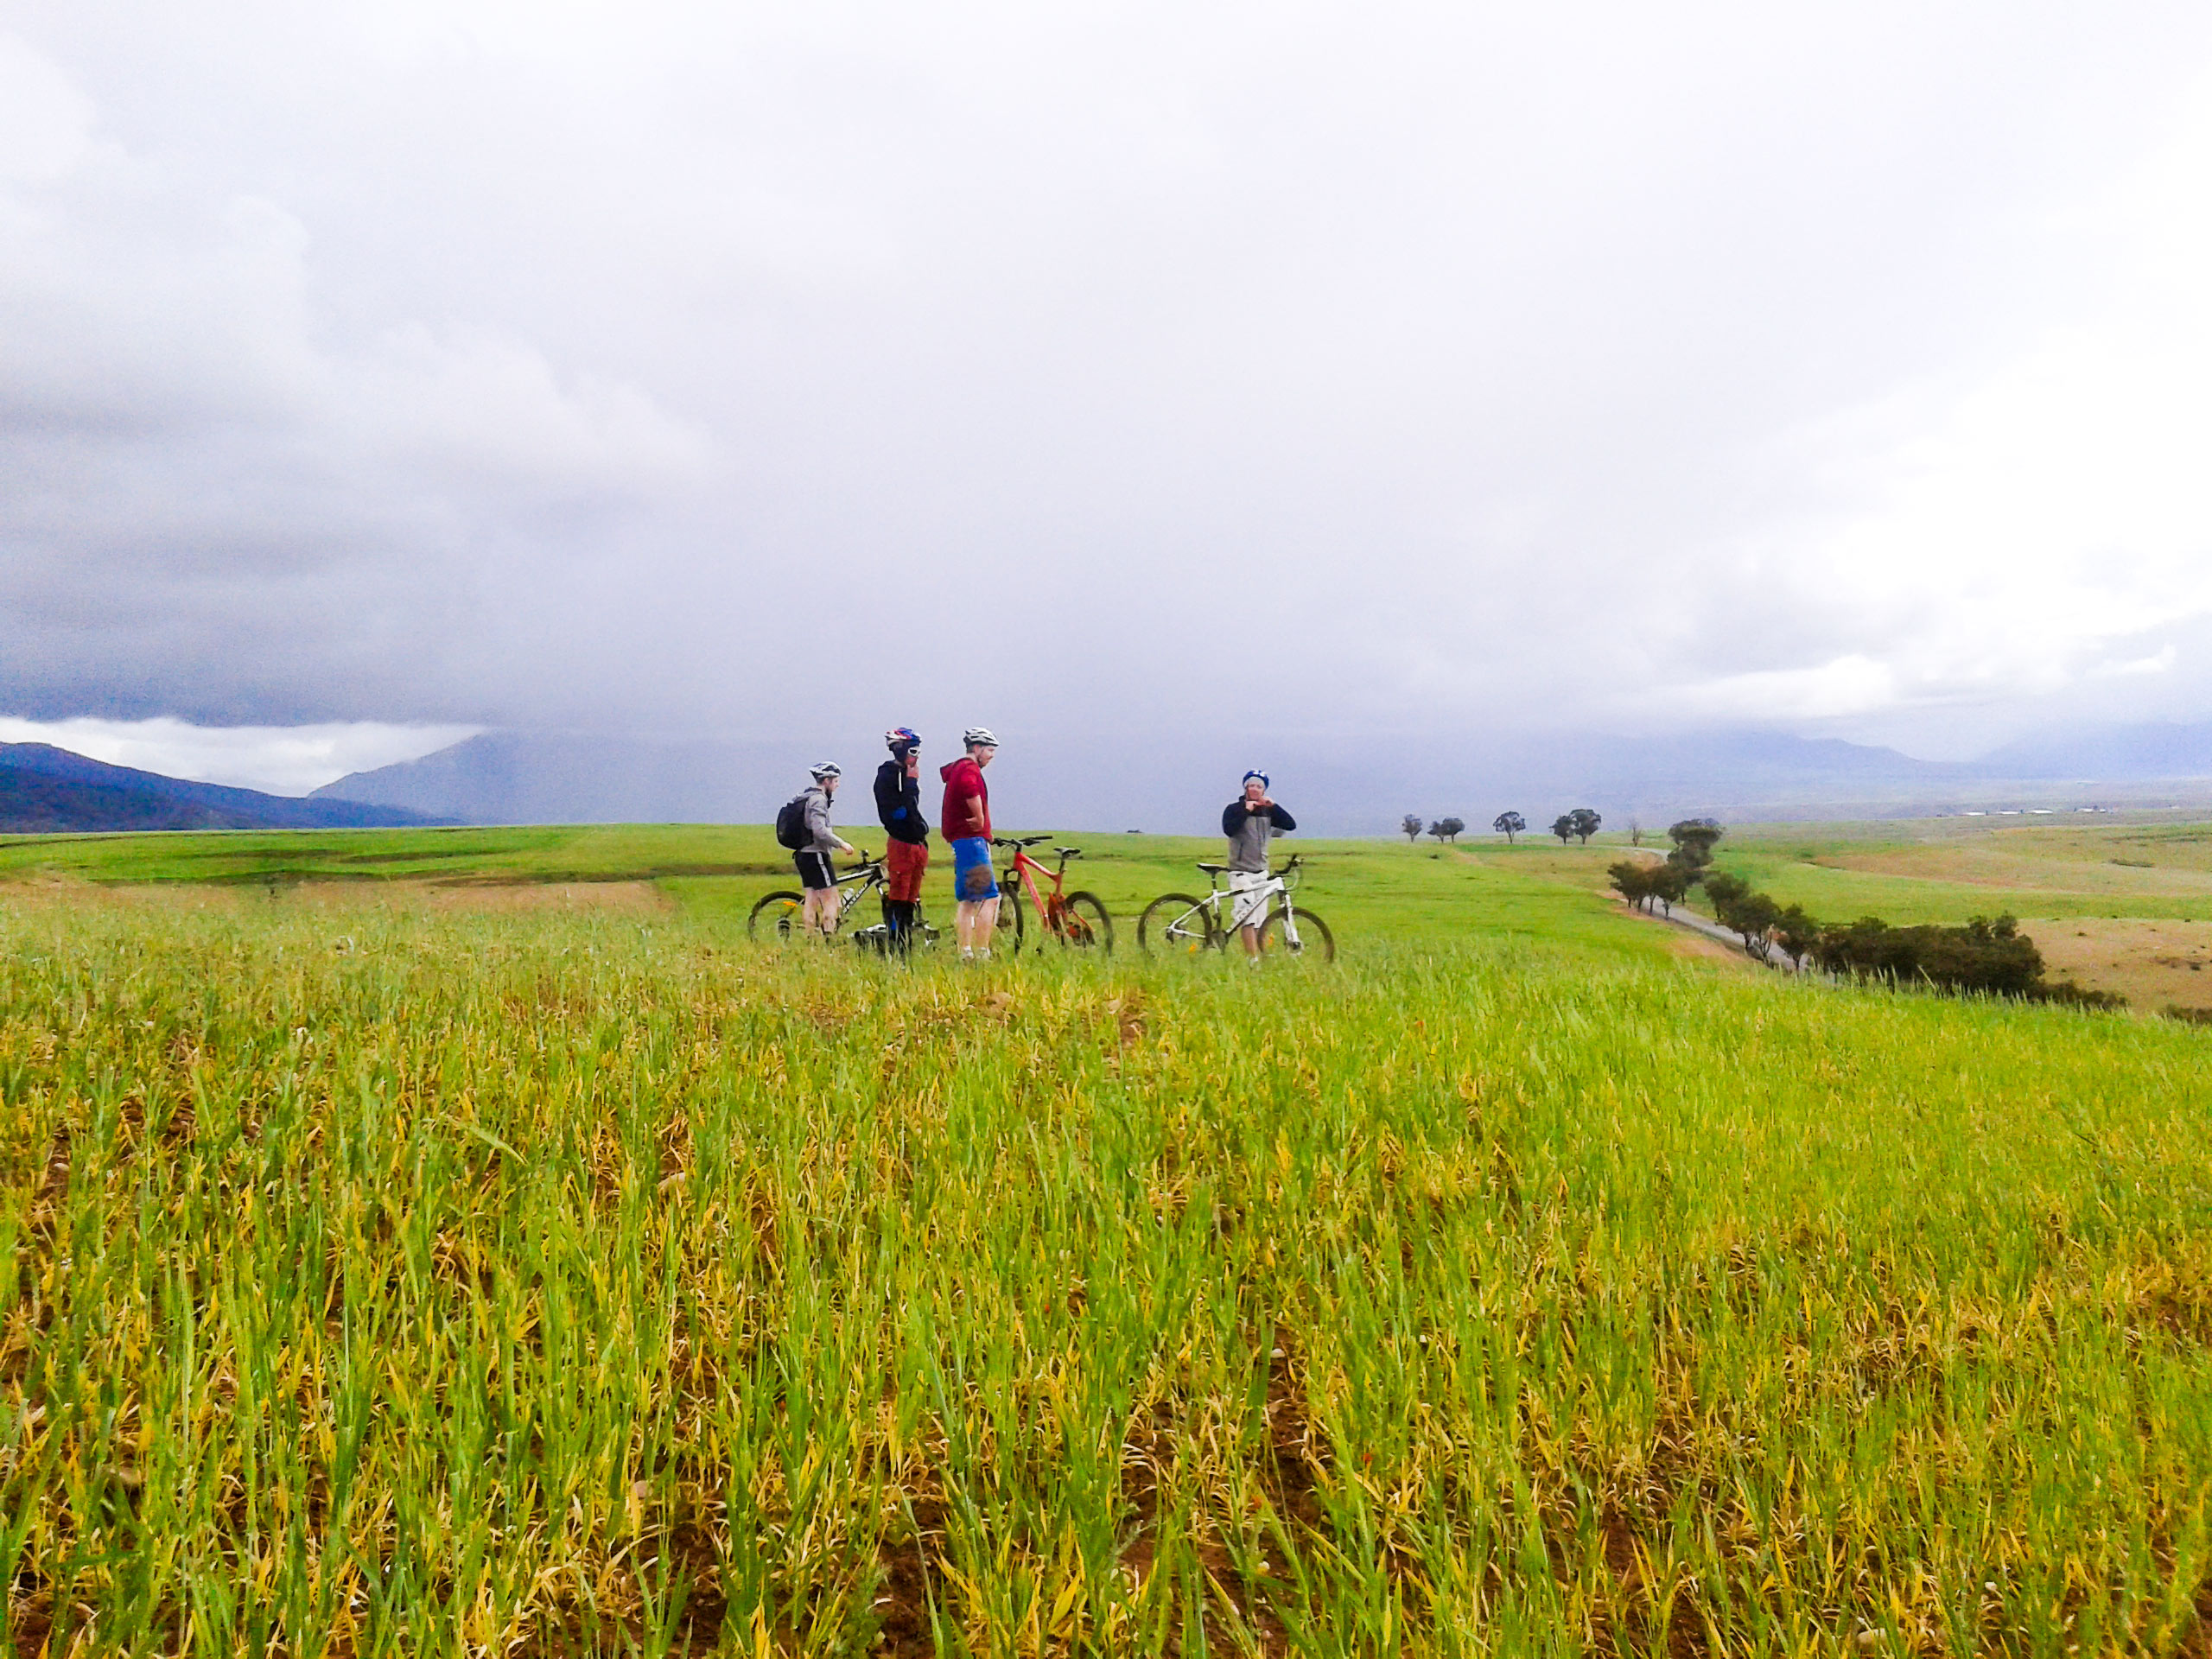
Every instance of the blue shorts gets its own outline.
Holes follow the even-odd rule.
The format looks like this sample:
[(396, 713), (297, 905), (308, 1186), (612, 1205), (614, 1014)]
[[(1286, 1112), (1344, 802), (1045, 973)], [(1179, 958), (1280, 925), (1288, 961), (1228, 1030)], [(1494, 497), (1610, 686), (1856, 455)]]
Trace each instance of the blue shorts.
[(956, 901), (976, 902), (998, 898), (1000, 893), (991, 861), (988, 840), (981, 836), (954, 839), (950, 843), (955, 862), (954, 882)]

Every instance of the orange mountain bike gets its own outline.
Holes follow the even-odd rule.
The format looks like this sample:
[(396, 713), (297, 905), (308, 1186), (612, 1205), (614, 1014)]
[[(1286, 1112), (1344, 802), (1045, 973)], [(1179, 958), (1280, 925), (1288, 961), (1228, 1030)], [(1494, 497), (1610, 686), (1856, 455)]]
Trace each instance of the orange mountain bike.
[[(1001, 897), (996, 929), (1002, 941), (1011, 938), (1006, 954), (1017, 955), (1024, 944), (1025, 911), (1034, 911), (1046, 935), (1058, 938), (1065, 947), (1110, 953), (1113, 943), (1112, 924), (1100, 899), (1084, 890), (1062, 894), (1067, 861), (1082, 855), (1079, 849), (1058, 846), (1059, 866), (1052, 870), (1030, 856), (1026, 849), (1050, 840), (1046, 835), (1014, 838), (994, 837), (994, 846), (1012, 849), (1014, 856), (1001, 875)], [(1040, 890), (1040, 880), (1050, 885)]]

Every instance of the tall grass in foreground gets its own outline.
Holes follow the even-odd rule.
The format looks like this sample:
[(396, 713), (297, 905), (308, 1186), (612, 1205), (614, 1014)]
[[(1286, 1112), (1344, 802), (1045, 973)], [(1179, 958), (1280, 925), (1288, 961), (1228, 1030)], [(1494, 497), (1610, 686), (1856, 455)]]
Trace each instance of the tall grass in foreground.
[(2212, 1566), (2212, 1179), (2202, 1034), (2160, 1023), (1621, 967), (1539, 953), (1370, 951), (1313, 980), (1048, 962), (975, 973), (755, 956), (684, 927), (322, 913), (275, 904), (207, 914), (0, 909), (0, 1569), (16, 1650), (317, 1654), (721, 1652), (1907, 1653), (2172, 1651)]

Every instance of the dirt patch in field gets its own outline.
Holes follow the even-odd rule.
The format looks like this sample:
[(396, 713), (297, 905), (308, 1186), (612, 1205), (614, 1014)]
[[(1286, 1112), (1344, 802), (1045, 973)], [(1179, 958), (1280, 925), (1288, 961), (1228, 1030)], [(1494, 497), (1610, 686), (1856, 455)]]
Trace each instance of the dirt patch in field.
[(104, 905), (166, 911), (198, 910), (233, 911), (260, 894), (226, 886), (176, 883), (154, 883), (110, 886), (67, 875), (35, 874), (0, 880), (0, 900), (21, 908), (79, 909)]
[(1740, 948), (1668, 923), (1662, 918), (1656, 918), (1665, 930), (1666, 948), (1675, 958), (1719, 963), (1745, 969), (1760, 969), (1762, 965), (1754, 962)]
[(673, 908), (671, 902), (652, 882), (640, 880), (568, 883), (402, 881), (308, 881), (291, 889), (287, 896), (296, 902), (334, 908), (383, 906), (423, 909), (437, 912), (509, 913), (584, 912), (639, 915), (661, 914)]
[(1826, 868), (2027, 893), (2040, 891), (2120, 895), (2201, 896), (2212, 888), (2212, 877), (2200, 870), (2147, 862), (2120, 861), (2126, 849), (2092, 849), (2070, 856), (2075, 849), (1979, 846), (1922, 846), (1826, 855), (1811, 861)]
[(2117, 992), (2139, 1010), (2156, 1013), (2171, 1007), (2212, 1011), (2212, 922), (2125, 918), (2025, 920), (2020, 925), (2043, 955), (2050, 979), (2072, 978), (2089, 988)]
[(1614, 892), (1606, 894), (1618, 904), (1624, 914), (1651, 922), (1662, 929), (1666, 949), (1675, 959), (1717, 962), (1744, 969), (1761, 968), (1739, 947), (1673, 923), (1659, 912), (1630, 908)]
[(0, 882), (0, 900), (24, 907), (79, 909), (102, 906), (168, 911), (214, 910), (232, 912), (276, 905), (303, 905), (323, 910), (353, 910), (378, 906), (442, 913), (502, 914), (589, 913), (642, 916), (664, 915), (674, 908), (672, 901), (649, 880), (620, 880), (578, 882), (395, 880), (313, 880), (276, 884), (164, 882), (106, 885), (69, 877), (38, 876)]

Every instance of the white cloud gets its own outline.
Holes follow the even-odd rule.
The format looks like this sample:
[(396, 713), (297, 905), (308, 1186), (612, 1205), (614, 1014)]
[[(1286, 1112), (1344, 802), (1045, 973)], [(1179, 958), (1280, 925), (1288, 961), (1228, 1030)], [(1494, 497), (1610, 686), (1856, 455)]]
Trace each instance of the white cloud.
[(1808, 721), (2009, 703), (2094, 683), (2117, 700), (2204, 683), (2206, 302), (2212, 271), (2204, 90), (2212, 13), (2020, 11), (1986, 0), (1827, 8), (1138, 7), (411, 4), (108, 12), (26, 0), (0, 75), (0, 705), (27, 715), (681, 726), (779, 732), (1020, 715), (1043, 728), (1152, 729), (1166, 721), (1441, 728), (1624, 716)]
[(1653, 694), (1637, 712), (1648, 716), (1755, 725), (1814, 721), (1863, 715), (1892, 707), (1901, 699), (1896, 676), (1887, 664), (1858, 655), (1848, 655), (1814, 667), (1752, 672), (1723, 677), (1688, 687), (1666, 689)]
[(168, 718), (122, 721), (81, 717), (55, 721), (35, 721), (0, 716), (0, 742), (50, 744), (104, 762), (196, 781), (250, 788), (282, 795), (302, 795), (346, 775), (420, 757), (477, 734), (478, 728), (404, 726), (358, 722), (286, 728), (201, 728)]
[(493, 326), (410, 316), (352, 331), (334, 327), (315, 235), (297, 212), (103, 133), (86, 99), (53, 63), (13, 40), (0, 55), (0, 94), (26, 86), (39, 93), (0, 135), (14, 158), (0, 187), (0, 335), (10, 372), (0, 387), (0, 696), (25, 713), (162, 708), (221, 718), (362, 712), (450, 717), (454, 690), (423, 675), (425, 659), (460, 662), (529, 592), (512, 566), (518, 549), (541, 582), (647, 498), (677, 503), (700, 478), (709, 441), (623, 378), (557, 369), (543, 348)]
[(1835, 488), (1865, 502), (1832, 525), (1788, 521), (1748, 540), (1732, 579), (1763, 585), (1774, 613), (1799, 616), (1828, 607), (1834, 630), (1859, 646), (1824, 666), (1719, 677), (1686, 689), (1681, 703), (1754, 714), (1774, 689), (1773, 719), (1864, 714), (1894, 706), (2047, 696), (2086, 679), (2166, 672), (2179, 657), (2167, 632), (2212, 616), (2212, 79), (2183, 122), (2147, 160), (2069, 228), (2101, 247), (2099, 291), (2016, 354), (1968, 385), (1913, 385), (1877, 406), (1846, 411), (1791, 441), (1795, 454), (1821, 456)]
[(48, 182), (65, 175), (76, 165), (89, 144), (94, 107), (89, 99), (57, 67), (16, 35), (0, 32), (0, 180), (33, 184)]

